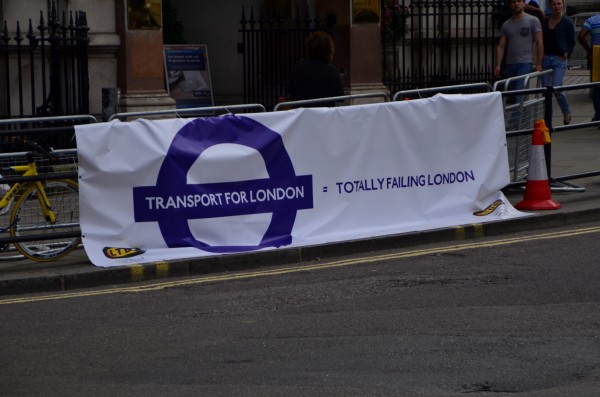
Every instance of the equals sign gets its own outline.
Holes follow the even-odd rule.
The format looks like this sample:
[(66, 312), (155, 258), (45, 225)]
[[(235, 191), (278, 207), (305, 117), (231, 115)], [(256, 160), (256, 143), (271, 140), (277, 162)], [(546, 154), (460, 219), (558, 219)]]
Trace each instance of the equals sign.
[(326, 193), (327, 193), (328, 189), (328, 187), (326, 186), (324, 187), (323, 188), (323, 192)]

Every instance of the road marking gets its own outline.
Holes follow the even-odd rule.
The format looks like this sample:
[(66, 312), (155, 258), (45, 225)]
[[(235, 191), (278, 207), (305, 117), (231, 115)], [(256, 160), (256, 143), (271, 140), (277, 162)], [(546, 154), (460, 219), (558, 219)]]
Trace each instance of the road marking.
[(485, 226), (482, 224), (473, 224), (474, 232), (474, 237), (476, 238), (485, 237)]
[(535, 241), (571, 237), (594, 233), (600, 233), (600, 226), (579, 229), (503, 239), (493, 241), (479, 242), (442, 247), (422, 249), (403, 252), (348, 259), (310, 265), (298, 265), (291, 267), (277, 269), (256, 271), (192, 278), (155, 283), (141, 286), (134, 286), (87, 291), (64, 293), (64, 292), (47, 295), (1, 299), (0, 305), (37, 302), (125, 293), (138, 293), (156, 291), (174, 287), (224, 281), (229, 281), (290, 274), (299, 272), (323, 270), (344, 267), (359, 264), (371, 264), (383, 261), (401, 259), (436, 254), (500, 246)]
[(465, 227), (463, 226), (456, 226), (454, 227), (455, 231), (455, 239), (458, 240), (465, 240), (466, 238), (466, 234)]
[(132, 265), (130, 268), (130, 273), (131, 281), (134, 282), (139, 282), (144, 280), (144, 266), (142, 265)]
[(170, 274), (170, 264), (167, 262), (159, 262), (155, 264), (156, 273), (156, 277), (159, 278), (165, 278), (169, 276)]

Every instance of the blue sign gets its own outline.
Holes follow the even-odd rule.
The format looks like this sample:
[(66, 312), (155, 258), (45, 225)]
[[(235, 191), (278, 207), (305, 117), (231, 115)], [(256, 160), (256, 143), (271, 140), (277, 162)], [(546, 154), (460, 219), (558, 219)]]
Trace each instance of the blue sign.
[(176, 108), (185, 108), (208, 107), (213, 106), (213, 98), (207, 49), (205, 45), (166, 45), (163, 47), (165, 70), (169, 96), (176, 100)]

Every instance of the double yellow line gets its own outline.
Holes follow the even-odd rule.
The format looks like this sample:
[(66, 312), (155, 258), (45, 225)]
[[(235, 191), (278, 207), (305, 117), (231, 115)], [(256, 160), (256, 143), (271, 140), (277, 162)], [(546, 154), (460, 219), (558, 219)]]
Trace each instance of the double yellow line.
[(323, 270), (361, 264), (371, 264), (384, 261), (395, 260), (428, 255), (508, 245), (527, 242), (571, 237), (600, 232), (600, 227), (590, 227), (572, 230), (524, 236), (496, 240), (462, 244), (442, 247), (422, 249), (396, 253), (355, 258), (309, 265), (299, 265), (277, 269), (256, 271), (210, 276), (195, 277), (141, 285), (88, 291), (72, 292), (65, 292), (36, 296), (0, 299), (0, 305), (4, 305), (86, 297), (116, 294), (149, 292), (174, 287), (207, 283), (247, 279), (282, 275), (300, 272)]

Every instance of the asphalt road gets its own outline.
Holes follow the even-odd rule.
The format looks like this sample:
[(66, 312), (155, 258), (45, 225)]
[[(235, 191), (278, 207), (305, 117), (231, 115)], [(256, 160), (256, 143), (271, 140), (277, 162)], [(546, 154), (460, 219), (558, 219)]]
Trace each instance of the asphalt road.
[(600, 223), (575, 227), (425, 246), (291, 266), (285, 266), (116, 287), (49, 294), (23, 295), (0, 299), (0, 368), (0, 396), (280, 396), (460, 396), (464, 395), (557, 396), (597, 396), (600, 389), (600, 244)]

